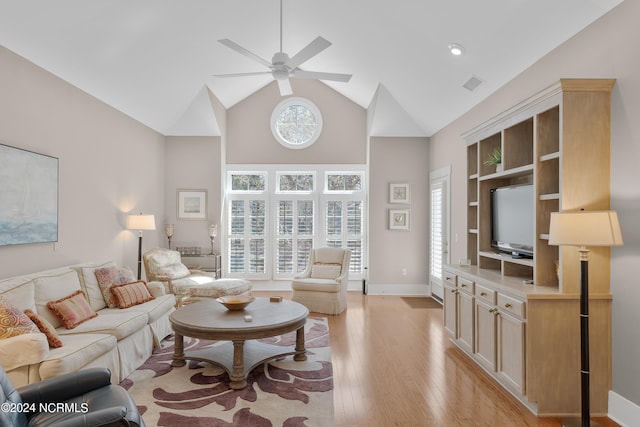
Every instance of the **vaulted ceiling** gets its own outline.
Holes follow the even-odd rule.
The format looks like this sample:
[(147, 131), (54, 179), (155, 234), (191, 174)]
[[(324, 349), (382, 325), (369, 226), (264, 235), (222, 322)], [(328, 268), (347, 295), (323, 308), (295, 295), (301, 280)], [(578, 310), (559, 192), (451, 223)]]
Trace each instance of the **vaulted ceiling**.
[[(364, 108), (376, 108), (371, 133), (380, 136), (429, 136), (455, 119), (528, 67), (622, 1), (611, 0), (283, 0), (283, 50), (292, 56), (320, 35), (333, 45), (300, 66), (306, 70), (353, 74), (349, 83), (325, 82), (329, 86)], [(221, 79), (212, 74), (264, 71), (264, 66), (216, 42), (220, 39), (229, 39), (268, 61), (280, 47), (280, 0), (0, 0), (0, 44), (164, 135), (216, 135), (217, 127), (208, 102), (208, 88), (227, 109), (273, 81), (270, 75)], [(454, 42), (464, 46), (464, 54), (457, 57), (450, 54), (447, 47)], [(483, 82), (473, 92), (462, 87), (472, 76)]]

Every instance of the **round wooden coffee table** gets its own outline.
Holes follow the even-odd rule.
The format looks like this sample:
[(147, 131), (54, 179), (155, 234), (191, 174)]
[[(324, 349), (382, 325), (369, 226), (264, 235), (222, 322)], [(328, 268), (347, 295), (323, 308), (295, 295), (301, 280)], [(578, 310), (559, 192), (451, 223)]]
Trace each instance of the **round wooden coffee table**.
[[(306, 307), (298, 303), (287, 300), (272, 302), (267, 298), (255, 298), (257, 299), (243, 310), (237, 311), (230, 311), (214, 299), (206, 300), (188, 305), (178, 309), (170, 315), (170, 321), (175, 332), (175, 350), (172, 363), (175, 367), (184, 366), (187, 359), (205, 361), (220, 366), (229, 374), (231, 389), (241, 389), (247, 386), (247, 375), (253, 368), (266, 361), (293, 354), (296, 361), (306, 360), (304, 330), (304, 326), (309, 312)], [(230, 341), (219, 345), (186, 353), (184, 351), (184, 336), (212, 340)], [(280, 335), (296, 330), (296, 348), (271, 345), (256, 341), (257, 339)], [(250, 322), (245, 319), (246, 315), (251, 316)]]

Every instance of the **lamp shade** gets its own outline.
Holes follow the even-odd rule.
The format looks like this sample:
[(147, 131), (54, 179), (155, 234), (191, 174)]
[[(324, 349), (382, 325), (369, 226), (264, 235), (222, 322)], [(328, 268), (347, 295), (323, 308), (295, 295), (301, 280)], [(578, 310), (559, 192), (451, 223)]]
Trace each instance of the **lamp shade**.
[(550, 245), (566, 246), (618, 246), (623, 245), (623, 241), (622, 237), (617, 213), (614, 211), (582, 211), (573, 211), (557, 212), (551, 213), (550, 221), (549, 242)]
[(141, 215), (128, 215), (127, 220), (126, 228), (130, 230), (155, 230), (156, 228), (154, 215)]

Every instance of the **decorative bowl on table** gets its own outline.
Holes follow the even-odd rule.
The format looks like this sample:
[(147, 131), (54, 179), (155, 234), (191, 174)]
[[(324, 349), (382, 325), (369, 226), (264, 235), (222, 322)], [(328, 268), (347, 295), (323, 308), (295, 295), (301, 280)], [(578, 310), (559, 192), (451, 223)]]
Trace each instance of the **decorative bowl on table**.
[(225, 306), (228, 310), (235, 311), (243, 310), (251, 303), (256, 299), (252, 296), (240, 295), (235, 296), (231, 295), (232, 296), (223, 296), (216, 299), (219, 303)]

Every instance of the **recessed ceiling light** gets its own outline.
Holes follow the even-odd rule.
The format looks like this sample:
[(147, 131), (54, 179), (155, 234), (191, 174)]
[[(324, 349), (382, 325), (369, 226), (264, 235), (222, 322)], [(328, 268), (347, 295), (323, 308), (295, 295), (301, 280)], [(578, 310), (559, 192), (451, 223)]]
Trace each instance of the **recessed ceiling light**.
[(455, 43), (451, 44), (448, 47), (452, 55), (459, 56), (462, 55), (464, 52), (464, 48), (462, 45)]

